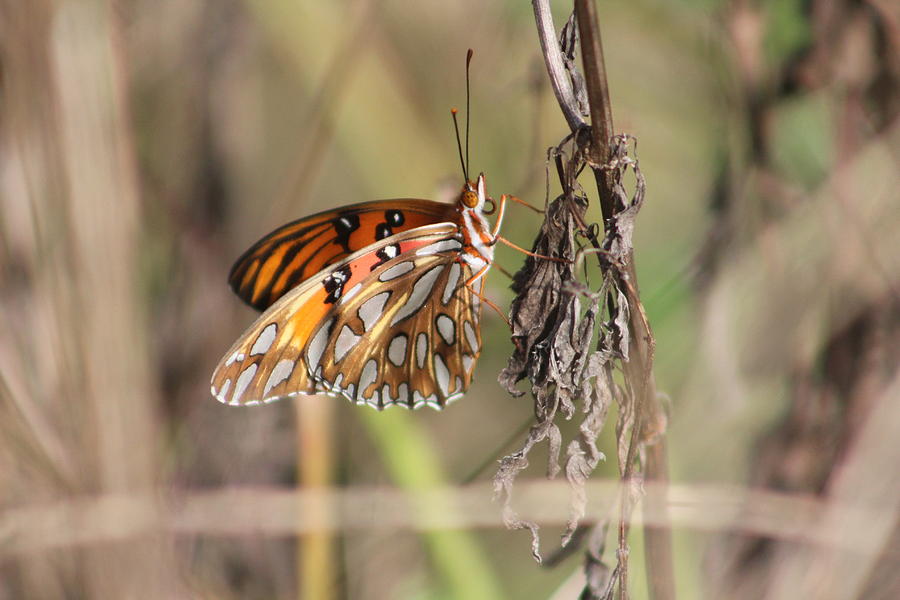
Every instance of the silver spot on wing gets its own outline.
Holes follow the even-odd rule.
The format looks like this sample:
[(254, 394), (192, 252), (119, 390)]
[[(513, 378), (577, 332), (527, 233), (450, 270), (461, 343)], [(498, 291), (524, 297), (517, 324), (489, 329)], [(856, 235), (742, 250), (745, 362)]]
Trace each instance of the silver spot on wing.
[(273, 388), (288, 378), (292, 372), (295, 365), (295, 361), (288, 359), (281, 359), (272, 370), (264, 388), (263, 396), (266, 397)]
[(245, 369), (239, 376), (237, 380), (234, 394), (232, 397), (230, 404), (235, 405), (239, 404), (239, 400), (240, 398), (251, 382), (257, 370), (258, 366), (257, 364), (252, 364)]
[(427, 357), (428, 335), (421, 331), (416, 338), (416, 359), (418, 368), (423, 369)]
[(344, 376), (343, 373), (338, 373), (333, 383), (331, 383), (329, 387), (334, 391), (339, 393), (343, 391), (341, 385)]
[(307, 349), (307, 362), (310, 373), (314, 373), (319, 365), (322, 356), (326, 348), (329, 334), (331, 328), (334, 323), (334, 318), (327, 321), (320, 327), (311, 340)]
[(439, 389), (445, 397), (449, 395), (450, 372), (440, 353), (435, 353), (433, 358), (434, 368)]
[(366, 390), (370, 385), (376, 381), (378, 373), (377, 370), (377, 364), (374, 359), (370, 359), (364, 366), (359, 380), (358, 389), (358, 399), (363, 398)]
[(231, 383), (231, 379), (227, 379), (222, 386), (221, 390), (217, 394), (214, 386), (212, 389), (213, 396), (220, 402), (227, 403), (227, 394), (229, 390)]
[(352, 349), (361, 338), (361, 336), (356, 335), (348, 325), (344, 325), (339, 334), (335, 343), (334, 356), (334, 362), (337, 363), (345, 356), (348, 351)]
[(442, 296), (442, 303), (446, 305), (452, 297), (458, 285), (462, 269), (460, 263), (453, 263), (448, 274), (448, 278)]
[(415, 265), (412, 261), (406, 261), (394, 265), (383, 272), (379, 277), (379, 281), (386, 282), (395, 279), (413, 270)]
[(459, 250), (463, 247), (459, 241), (452, 239), (445, 239), (420, 248), (416, 252), (416, 256), (423, 256), (436, 254), (440, 252), (444, 252), (454, 250)]
[(343, 304), (350, 300), (354, 296), (362, 289), (362, 283), (356, 283), (348, 292), (344, 293), (340, 300), (340, 303)]
[(405, 382), (398, 385), (398, 395), (397, 402), (406, 404), (412, 407), (411, 397), (408, 390), (408, 386)]
[(469, 321), (464, 321), (464, 329), (465, 335), (470, 347), (474, 353), (479, 352), (479, 347), (475, 329)]
[(435, 322), (438, 332), (443, 340), (448, 346), (454, 344), (455, 340), (455, 324), (451, 318), (445, 314), (441, 313), (436, 317)]
[[(471, 296), (471, 310), (473, 315), (475, 319), (478, 319), (480, 312), (480, 305), (481, 301), (479, 296), (473, 293)], [(482, 288), (479, 292), (483, 292), (483, 285)]]
[(425, 303), (431, 295), (434, 284), (444, 268), (444, 264), (439, 264), (428, 271), (424, 274), (414, 283), (412, 291), (404, 304), (394, 315), (391, 321), (390, 326), (392, 327), (402, 320), (416, 313)]
[(382, 314), (386, 303), (390, 295), (390, 292), (382, 292), (370, 298), (361, 305), (358, 311), (358, 315), (363, 322), (365, 331), (369, 331)]
[(269, 350), (275, 338), (277, 331), (277, 323), (271, 323), (266, 326), (256, 339), (251, 349), (250, 354), (251, 356), (259, 354), (263, 354)]
[(399, 367), (403, 365), (406, 357), (408, 339), (406, 335), (400, 333), (391, 340), (388, 350), (388, 358), (394, 365)]

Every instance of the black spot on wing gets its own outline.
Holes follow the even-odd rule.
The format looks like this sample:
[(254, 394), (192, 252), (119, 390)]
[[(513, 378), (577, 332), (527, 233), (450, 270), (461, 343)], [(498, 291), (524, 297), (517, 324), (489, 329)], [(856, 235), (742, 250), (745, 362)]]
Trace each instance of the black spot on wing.
[(391, 236), (393, 232), (391, 226), (386, 223), (379, 223), (376, 227), (375, 232), (377, 241)]
[(344, 289), (351, 276), (351, 269), (349, 265), (345, 265), (331, 273), (321, 282), (328, 295), (325, 300), (326, 303), (333, 304), (343, 295)]
[(350, 235), (360, 227), (360, 220), (358, 214), (347, 213), (340, 216), (333, 221), (333, 225), (336, 235), (335, 242), (341, 245), (347, 253), (351, 253), (350, 242)]
[(376, 255), (379, 260), (373, 264), (370, 270), (373, 271), (380, 266), (399, 255), (400, 251), (400, 246), (397, 244), (391, 244), (377, 250)]
[(401, 226), (405, 223), (405, 217), (402, 211), (398, 210), (387, 210), (385, 213), (385, 221), (376, 225), (375, 232), (376, 239), (379, 240), (389, 237), (394, 233), (393, 228)]
[(403, 225), (405, 221), (405, 218), (402, 211), (398, 210), (387, 210), (385, 213), (385, 220), (386, 224), (392, 227), (395, 227)]

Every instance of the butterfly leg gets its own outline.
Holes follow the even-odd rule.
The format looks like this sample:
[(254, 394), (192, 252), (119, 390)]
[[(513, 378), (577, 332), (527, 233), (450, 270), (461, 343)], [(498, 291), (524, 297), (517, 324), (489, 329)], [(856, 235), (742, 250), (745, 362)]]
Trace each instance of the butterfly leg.
[(529, 256), (560, 263), (572, 263), (570, 260), (557, 257), (552, 257), (531, 252), (498, 235), (495, 239), (495, 243), (498, 241)]
[(499, 242), (501, 242), (527, 255), (537, 258), (549, 260), (554, 262), (567, 263), (572, 262), (566, 259), (551, 257), (533, 253), (518, 246), (499, 235), (499, 231), (503, 218), (505, 212), (506, 202), (509, 199), (522, 203), (534, 209), (535, 208), (514, 196), (503, 194), (500, 199), (498, 209), (498, 216), (491, 234), (492, 239), (487, 245), (492, 246)]
[(539, 214), (545, 214), (546, 211), (536, 207), (528, 202), (513, 195), (510, 195), (506, 198), (515, 202), (530, 209), (531, 210)]
[(513, 274), (508, 271), (508, 270), (498, 263), (492, 263), (492, 269), (495, 269), (502, 273), (505, 276), (511, 280), (515, 279), (514, 278)]
[(506, 204), (507, 200), (511, 200), (529, 208), (530, 209), (540, 214), (544, 214), (544, 211), (517, 197), (512, 195), (502, 194), (498, 204), (498, 216), (491, 233), (492, 237), (496, 239), (499, 233), (505, 211)]
[(470, 288), (473, 294), (479, 297), (479, 299), (490, 307), (503, 319), (507, 326), (511, 327), (511, 323), (509, 319), (496, 304), (491, 301), (474, 288)]
[(506, 201), (509, 196), (505, 194), (502, 194), (498, 204), (498, 215), (493, 228), (491, 232), (491, 236), (495, 243), (498, 236), (503, 219), (505, 211)]
[(490, 307), (511, 327), (511, 323), (505, 313), (504, 314), (498, 306), (483, 295), (480, 290), (477, 290), (474, 285), (488, 270), (490, 268), (490, 264), (486, 264), (485, 266), (466, 281), (463, 285), (467, 288), (483, 302)]

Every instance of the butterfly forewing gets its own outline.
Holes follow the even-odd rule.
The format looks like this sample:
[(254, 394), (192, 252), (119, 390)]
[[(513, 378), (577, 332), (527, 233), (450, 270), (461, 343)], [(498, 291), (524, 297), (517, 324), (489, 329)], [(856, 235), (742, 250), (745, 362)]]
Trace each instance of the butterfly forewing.
[(471, 290), (464, 285), (472, 271), (458, 260), (461, 247), (456, 224), (442, 223), (404, 232), (383, 240), (336, 263), (289, 291), (257, 320), (227, 354), (213, 375), (212, 392), (220, 401), (231, 404), (251, 404), (320, 391), (343, 395), (355, 402), (381, 408), (395, 404), (415, 408), (426, 404), (438, 408), (462, 395), (471, 382), (473, 368), (480, 351), (480, 306)]
[(282, 226), (261, 239), (237, 260), (229, 276), (229, 283), (236, 294), (248, 304), (259, 310), (265, 310), (288, 291), (330, 265), (337, 263), (377, 241), (405, 231), (427, 225), (453, 220), (454, 205), (418, 199), (402, 199), (361, 203), (313, 215)]

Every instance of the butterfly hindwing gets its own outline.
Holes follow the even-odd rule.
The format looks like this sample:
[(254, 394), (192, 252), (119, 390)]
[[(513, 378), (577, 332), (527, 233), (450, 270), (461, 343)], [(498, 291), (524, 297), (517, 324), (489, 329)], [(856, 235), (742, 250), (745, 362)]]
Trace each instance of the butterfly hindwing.
[(368, 404), (378, 409), (395, 404), (416, 408), (425, 405), (440, 408), (461, 396), (471, 382), (473, 368), (480, 351), (479, 305), (472, 300), (476, 298), (464, 284), (471, 275), (469, 268), (457, 260), (461, 246), (455, 238), (442, 238), (410, 252), (406, 252), (374, 271), (359, 293), (340, 305), (339, 309), (321, 327), (324, 343), (321, 353), (315, 352), (318, 362), (311, 366), (320, 384), (330, 392), (343, 395), (357, 404)]
[(251, 306), (259, 310), (264, 310), (276, 302), (284, 294), (328, 266), (341, 261), (350, 255), (390, 236), (423, 226), (453, 220), (454, 206), (426, 200), (412, 199), (401, 199), (361, 203), (309, 216), (287, 224), (271, 232), (255, 244), (236, 261), (229, 276), (229, 283), (235, 293)]
[(397, 234), (337, 262), (288, 292), (262, 315), (235, 344), (212, 376), (213, 395), (228, 404), (251, 404), (320, 391), (343, 395), (357, 403), (366, 403), (379, 408), (395, 404), (416, 408), (425, 404), (438, 408), (458, 397), (467, 389), (480, 348), (480, 303), (464, 283), (472, 275), (468, 267), (457, 261), (461, 247), (456, 224), (442, 223)]

